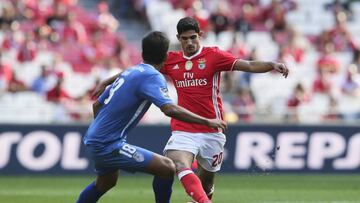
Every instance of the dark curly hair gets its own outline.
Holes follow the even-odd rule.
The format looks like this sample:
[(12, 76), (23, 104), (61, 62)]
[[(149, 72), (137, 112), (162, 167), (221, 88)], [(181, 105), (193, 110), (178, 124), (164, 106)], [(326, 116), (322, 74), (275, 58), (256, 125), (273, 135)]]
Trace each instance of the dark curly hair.
[(152, 64), (160, 64), (166, 60), (168, 48), (169, 48), (169, 42), (170, 42), (168, 38), (164, 33), (157, 31), (153, 31), (146, 35), (142, 40), (142, 55), (144, 62)]
[(180, 19), (177, 25), (177, 31), (179, 35), (184, 32), (191, 30), (193, 30), (198, 33), (200, 32), (199, 24), (198, 23), (194, 18), (189, 17), (185, 17), (181, 19)]

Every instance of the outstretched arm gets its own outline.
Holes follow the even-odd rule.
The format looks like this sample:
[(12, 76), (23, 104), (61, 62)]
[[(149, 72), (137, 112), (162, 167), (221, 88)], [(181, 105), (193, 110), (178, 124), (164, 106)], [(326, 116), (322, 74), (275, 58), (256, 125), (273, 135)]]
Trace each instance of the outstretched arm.
[(288, 76), (289, 70), (285, 64), (281, 63), (272, 62), (256, 61), (248, 61), (239, 59), (234, 65), (234, 70), (242, 71), (246, 72), (259, 73), (269, 72), (270, 71), (275, 70), (280, 73), (286, 78)]
[(168, 116), (184, 122), (200, 124), (205, 125), (209, 127), (216, 128), (220, 128), (225, 132), (227, 128), (227, 126), (225, 122), (219, 119), (208, 119), (193, 113), (186, 109), (177, 105), (173, 104), (166, 104), (162, 106), (161, 105), (161, 110), (164, 114)]

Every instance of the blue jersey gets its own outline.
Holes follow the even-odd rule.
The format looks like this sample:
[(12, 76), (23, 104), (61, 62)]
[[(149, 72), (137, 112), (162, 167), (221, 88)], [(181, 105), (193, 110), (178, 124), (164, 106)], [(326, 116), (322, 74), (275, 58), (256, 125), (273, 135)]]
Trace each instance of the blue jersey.
[(84, 144), (104, 144), (125, 139), (128, 132), (137, 125), (137, 124), (146, 112), (152, 103), (159, 107), (165, 104), (173, 103), (168, 95), (168, 91), (165, 79), (160, 72), (150, 65), (146, 64), (140, 64), (126, 70), (115, 80), (111, 86), (104, 91), (98, 100), (102, 105), (95, 119), (91, 124), (84, 138)]

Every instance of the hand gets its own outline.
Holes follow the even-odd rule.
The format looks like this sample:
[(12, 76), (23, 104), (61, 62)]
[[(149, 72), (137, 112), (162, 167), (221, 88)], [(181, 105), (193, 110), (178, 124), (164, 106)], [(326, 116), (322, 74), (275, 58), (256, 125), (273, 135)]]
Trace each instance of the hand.
[(227, 128), (227, 126), (226, 122), (220, 119), (208, 119), (208, 127), (217, 128), (221, 128), (223, 132), (226, 132)]
[(100, 83), (95, 89), (93, 93), (92, 94), (92, 98), (98, 98), (105, 90), (107, 86), (102, 83)]
[(275, 68), (273, 69), (280, 73), (286, 78), (287, 78), (289, 71), (289, 70), (285, 64), (283, 63), (274, 63), (273, 67)]

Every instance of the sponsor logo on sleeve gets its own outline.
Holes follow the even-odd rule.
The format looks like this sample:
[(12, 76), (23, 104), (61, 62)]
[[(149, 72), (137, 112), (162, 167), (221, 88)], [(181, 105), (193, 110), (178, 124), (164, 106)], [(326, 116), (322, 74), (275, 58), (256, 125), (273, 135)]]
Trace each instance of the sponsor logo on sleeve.
[(160, 91), (164, 97), (169, 98), (170, 98), (168, 89), (166, 87), (162, 87), (161, 86)]
[(139, 152), (135, 152), (133, 155), (133, 159), (138, 162), (143, 162), (145, 159), (143, 154)]

